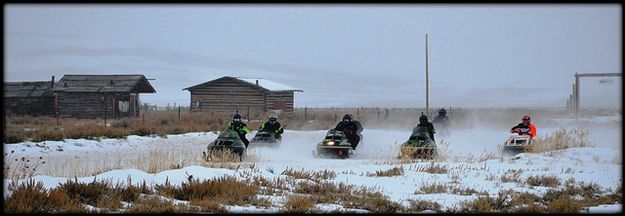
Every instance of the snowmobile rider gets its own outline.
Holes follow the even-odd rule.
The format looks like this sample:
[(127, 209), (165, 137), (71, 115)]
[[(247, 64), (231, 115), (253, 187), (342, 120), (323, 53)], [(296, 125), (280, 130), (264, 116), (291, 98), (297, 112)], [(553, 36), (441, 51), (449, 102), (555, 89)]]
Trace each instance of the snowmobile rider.
[(520, 135), (528, 135), (532, 139), (536, 136), (538, 135), (537, 132), (535, 125), (531, 123), (531, 119), (530, 116), (525, 116), (522, 118), (522, 122), (517, 125), (511, 128), (510, 133), (517, 133)]
[(348, 140), (351, 144), (351, 148), (355, 150), (360, 140), (360, 138), (358, 134), (359, 128), (358, 123), (354, 121), (352, 121), (352, 117), (348, 114), (344, 115), (344, 116), (342, 121), (338, 123), (334, 129), (335, 130), (342, 131), (345, 135)]
[(242, 122), (241, 117), (238, 113), (233, 116), (233, 120), (227, 124), (227, 127), (232, 130), (236, 131), (238, 134), (240, 139), (242, 140), (246, 147), (247, 148), (249, 144), (249, 142), (246, 138), (245, 136), (249, 131), (246, 124)]
[(435, 130), (433, 124), (430, 122), (428, 120), (427, 115), (426, 117), (423, 113), (419, 118), (419, 125), (418, 123), (417, 127), (426, 127), (428, 130), (429, 135), (433, 142), (434, 140), (435, 142), (434, 136)]
[(260, 131), (265, 131), (271, 133), (274, 137), (276, 139), (280, 139), (281, 137), (281, 135), (284, 131), (284, 129), (282, 125), (278, 122), (276, 117), (274, 116), (270, 116), (268, 121), (263, 124), (260, 125), (259, 130)]
[(432, 122), (438, 124), (440, 123), (443, 127), (447, 127), (449, 123), (449, 119), (447, 115), (446, 117), (446, 110), (443, 108), (442, 108), (438, 111), (438, 115), (434, 117), (434, 118)]

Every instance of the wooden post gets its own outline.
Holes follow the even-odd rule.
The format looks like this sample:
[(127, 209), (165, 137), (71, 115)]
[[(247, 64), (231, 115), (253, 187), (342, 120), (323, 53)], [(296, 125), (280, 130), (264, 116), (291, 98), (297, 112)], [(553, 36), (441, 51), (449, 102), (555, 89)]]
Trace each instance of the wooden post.
[(381, 109), (377, 108), (377, 113), (378, 123), (380, 120), (380, 110)]
[(250, 108), (251, 107), (247, 106), (247, 117), (246, 117), (249, 123), (250, 119)]
[(55, 98), (54, 105), (56, 117), (56, 122), (57, 126), (60, 126), (60, 121), (58, 107), (58, 96), (55, 92)]
[(425, 111), (427, 116), (428, 115), (429, 117), (429, 83), (428, 64), (428, 36), (426, 33), (425, 44), (425, 59), (425, 71), (426, 79), (425, 77), (426, 85), (426, 106)]
[(576, 120), (577, 120), (579, 113), (580, 102), (579, 99), (579, 79), (576, 75), (575, 77), (575, 90), (574, 88), (575, 95), (574, 93), (575, 101), (575, 106), (574, 104), (575, 114)]
[(385, 115), (384, 120), (387, 120), (388, 118), (389, 112), (388, 108), (385, 108)]
[(182, 107), (178, 106), (178, 118), (179, 122), (181, 118), (181, 108)]
[(306, 123), (308, 118), (307, 115), (307, 107), (305, 107), (304, 110), (304, 119)]

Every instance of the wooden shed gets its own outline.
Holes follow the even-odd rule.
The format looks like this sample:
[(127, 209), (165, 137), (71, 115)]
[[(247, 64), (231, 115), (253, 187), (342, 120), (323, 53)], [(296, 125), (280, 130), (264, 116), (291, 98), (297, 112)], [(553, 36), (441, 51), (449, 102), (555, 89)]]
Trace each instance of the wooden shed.
[(237, 109), (242, 115), (247, 114), (249, 109), (250, 117), (258, 118), (264, 113), (271, 110), (281, 110), (288, 114), (293, 113), (294, 101), (294, 92), (303, 92), (302, 90), (283, 84), (264, 79), (240, 78), (227, 76), (182, 89), (190, 91), (190, 110), (193, 112), (211, 112), (234, 113)]
[(5, 112), (8, 114), (42, 116), (54, 116), (55, 111), (54, 108), (54, 93), (52, 89), (54, 85), (54, 75), (51, 81), (16, 82), (4, 82), (4, 102)]
[(144, 75), (64, 75), (55, 86), (56, 100), (57, 108), (61, 117), (94, 118), (103, 118), (138, 117), (140, 109), (139, 93), (155, 93), (155, 90)]

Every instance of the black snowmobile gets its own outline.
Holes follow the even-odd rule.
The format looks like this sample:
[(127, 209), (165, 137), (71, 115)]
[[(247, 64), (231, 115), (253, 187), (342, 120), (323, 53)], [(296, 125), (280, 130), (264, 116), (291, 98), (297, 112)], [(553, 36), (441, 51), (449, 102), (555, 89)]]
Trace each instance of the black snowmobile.
[[(343, 132), (338, 130), (330, 129), (327, 133), (324, 139), (317, 145), (315, 155), (317, 157), (326, 158), (330, 158), (337, 157), (343, 159), (347, 158), (353, 154), (353, 150), (352, 145), (349, 141), (346, 136)], [(362, 134), (358, 133), (361, 139), (362, 141)]]
[(273, 134), (273, 133), (265, 131), (258, 131), (255, 135), (250, 141), (250, 145), (259, 146), (278, 146), (281, 142), (281, 137), (277, 140)]
[(210, 161), (242, 161), (243, 156), (246, 151), (246, 147), (236, 131), (229, 129), (225, 129), (219, 133), (219, 135), (216, 140), (210, 142), (207, 148), (207, 152), (203, 152), (205, 160)]
[(428, 127), (418, 126), (413, 129), (413, 130), (408, 140), (400, 145), (400, 154), (399, 158), (426, 159), (435, 159), (437, 152), (437, 146), (435, 142), (429, 137)]

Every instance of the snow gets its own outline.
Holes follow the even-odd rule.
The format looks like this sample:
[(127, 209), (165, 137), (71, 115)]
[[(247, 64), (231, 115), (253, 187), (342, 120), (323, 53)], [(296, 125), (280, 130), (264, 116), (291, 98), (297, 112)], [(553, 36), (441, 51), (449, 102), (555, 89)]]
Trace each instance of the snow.
[[(612, 190), (622, 182), (622, 165), (621, 128), (610, 127), (590, 128), (589, 140), (598, 147), (573, 148), (541, 153), (524, 153), (511, 158), (480, 159), (481, 155), (488, 153), (497, 154), (498, 147), (507, 137), (508, 133), (492, 129), (481, 127), (453, 130), (448, 137), (439, 136), (436, 141), (449, 143), (441, 147), (447, 159), (433, 163), (428, 161), (401, 164), (395, 159), (398, 153), (398, 145), (410, 136), (410, 128), (398, 130), (364, 129), (362, 141), (352, 158), (345, 160), (313, 158), (312, 151), (325, 134), (326, 130), (310, 131), (285, 130), (281, 146), (275, 148), (251, 146), (249, 150), (255, 159), (243, 164), (255, 164), (254, 171), (249, 168), (231, 169), (205, 167), (191, 164), (179, 169), (171, 169), (154, 173), (138, 170), (133, 162), (137, 158), (150, 158), (148, 152), (158, 150), (169, 152), (188, 152), (199, 155), (217, 135), (212, 132), (188, 133), (163, 137), (150, 137), (130, 136), (126, 139), (103, 139), (99, 140), (71, 139), (62, 141), (26, 142), (5, 145), (5, 152), (15, 151), (15, 157), (34, 157), (43, 156), (49, 162), (66, 160), (72, 166), (84, 165), (91, 162), (112, 163), (116, 160), (122, 160), (118, 168), (95, 175), (76, 178), (81, 182), (90, 182), (94, 179), (109, 179), (113, 182), (126, 183), (129, 178), (137, 185), (144, 181), (149, 185), (162, 184), (166, 181), (176, 185), (186, 181), (189, 175), (201, 180), (224, 176), (243, 178), (250, 176), (262, 176), (270, 179), (288, 177), (281, 174), (287, 167), (296, 170), (317, 171), (330, 170), (336, 172), (336, 177), (325, 181), (337, 183), (341, 182), (376, 189), (395, 201), (407, 206), (410, 200), (421, 200), (438, 202), (444, 211), (458, 206), (461, 202), (475, 199), (477, 195), (460, 195), (449, 192), (434, 194), (416, 194), (422, 185), (441, 184), (459, 188), (469, 188), (495, 195), (502, 190), (526, 191), (540, 196), (550, 188), (501, 181), (501, 176), (511, 170), (520, 170), (519, 178), (524, 182), (527, 177), (540, 175), (555, 176), (562, 182), (570, 178), (578, 182), (595, 183), (605, 189)], [(74, 179), (72, 175), (36, 175), (34, 179), (42, 182), (46, 188), (53, 188), (70, 179)], [(282, 210), (276, 207), (268, 208), (249, 206), (226, 206), (230, 212), (247, 213), (274, 213)], [(330, 212), (368, 212), (361, 209), (346, 209), (339, 205), (325, 203), (314, 206), (317, 211)], [(403, 167), (404, 175), (385, 177), (370, 176), (366, 174), (395, 167)], [(590, 213), (620, 212), (623, 207), (619, 204), (588, 207)], [(433, 164), (446, 167), (448, 171), (442, 174), (431, 174), (420, 170)], [(559, 127), (539, 128), (541, 135), (556, 131)], [(56, 166), (41, 166), (41, 172), (53, 173)], [(4, 180), (5, 197), (10, 194), (8, 190), (9, 179)], [(279, 197), (270, 196), (273, 203), (283, 203)], [(248, 137), (253, 137), (253, 131)]]
[(258, 85), (268, 90), (273, 91), (301, 91), (303, 90), (299, 89), (283, 84), (264, 79), (258, 78), (259, 79), (245, 78), (236, 78), (238, 79), (247, 82), (251, 84), (256, 85), (257, 80), (258, 81)]
[(601, 205), (593, 207), (588, 208), (588, 213), (594, 214), (599, 213), (618, 213), (622, 212), (622, 204), (614, 204), (610, 205)]

